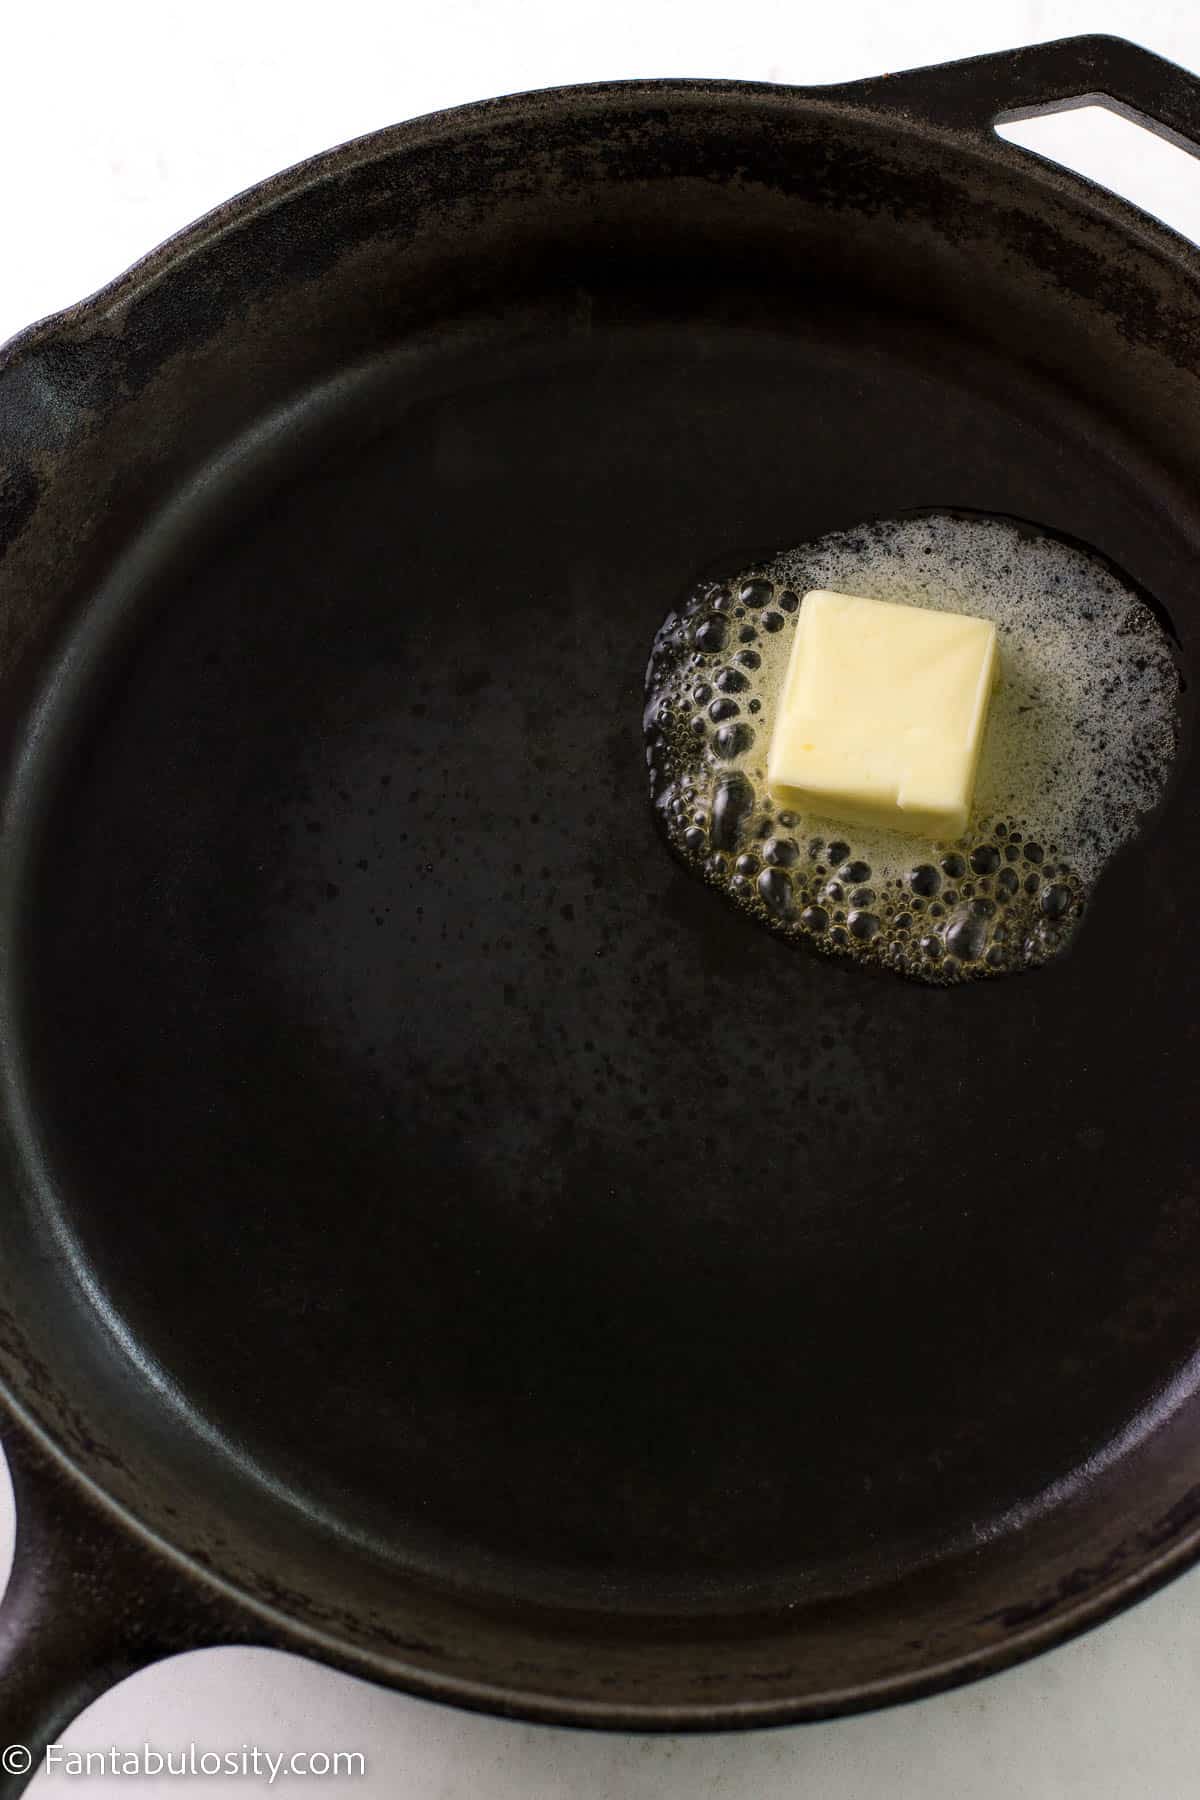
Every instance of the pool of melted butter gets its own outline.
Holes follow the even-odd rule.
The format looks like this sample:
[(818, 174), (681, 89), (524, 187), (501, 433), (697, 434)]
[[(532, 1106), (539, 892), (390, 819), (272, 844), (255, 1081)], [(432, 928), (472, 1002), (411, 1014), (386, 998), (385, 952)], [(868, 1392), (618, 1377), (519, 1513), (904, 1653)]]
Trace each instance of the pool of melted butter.
[[(1035, 968), (1067, 949), (1107, 861), (1134, 838), (1164, 792), (1178, 737), (1180, 682), (1173, 643), (1150, 603), (1110, 562), (1076, 544), (1012, 520), (939, 511), (870, 522), (780, 553), (768, 562), (697, 584), (656, 633), (648, 667), (644, 718), (652, 800), (668, 843), (685, 865), (751, 920), (813, 950), (939, 985)], [(818, 588), (989, 618), (998, 628), (1000, 662), (967, 834), (945, 843), (778, 809), (766, 787), (767, 753), (802, 596)]]

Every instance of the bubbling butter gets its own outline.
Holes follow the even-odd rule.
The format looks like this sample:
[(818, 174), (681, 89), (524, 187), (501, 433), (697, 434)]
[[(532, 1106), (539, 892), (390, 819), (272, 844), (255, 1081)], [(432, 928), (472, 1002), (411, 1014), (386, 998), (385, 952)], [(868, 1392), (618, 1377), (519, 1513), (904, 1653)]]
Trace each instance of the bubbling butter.
[[(832, 534), (724, 580), (701, 582), (656, 634), (647, 674), (645, 724), (652, 799), (668, 843), (690, 868), (753, 919), (824, 954), (852, 958), (939, 984), (1037, 967), (1067, 948), (1105, 864), (1138, 830), (1163, 793), (1176, 746), (1180, 683), (1171, 641), (1148, 602), (1109, 563), (1077, 545), (1008, 519), (948, 512), (901, 516)], [(953, 843), (779, 808), (767, 787), (767, 758), (803, 593), (821, 589), (988, 619), (997, 629), (1004, 678), (993, 696), (967, 833)]]

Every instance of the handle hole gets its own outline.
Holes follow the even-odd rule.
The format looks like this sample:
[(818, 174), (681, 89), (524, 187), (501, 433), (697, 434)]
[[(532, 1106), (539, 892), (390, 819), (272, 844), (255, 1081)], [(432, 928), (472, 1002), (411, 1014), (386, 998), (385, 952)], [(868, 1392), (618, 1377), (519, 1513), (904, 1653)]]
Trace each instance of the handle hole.
[(1143, 126), (1101, 101), (1064, 111), (1055, 110), (1001, 123), (996, 128), (1000, 136), (1099, 183), (1194, 241), (1200, 242), (1200, 160), (1160, 137), (1150, 122)]

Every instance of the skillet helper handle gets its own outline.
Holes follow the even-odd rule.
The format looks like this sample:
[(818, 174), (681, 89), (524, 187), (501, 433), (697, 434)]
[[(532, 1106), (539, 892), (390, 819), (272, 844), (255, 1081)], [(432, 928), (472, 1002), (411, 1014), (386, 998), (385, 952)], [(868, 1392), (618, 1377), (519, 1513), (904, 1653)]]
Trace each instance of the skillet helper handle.
[(1118, 36), (1084, 35), (853, 83), (824, 93), (844, 92), (846, 97), (928, 123), (953, 127), (971, 136), (989, 136), (996, 124), (1038, 114), (1102, 103), (1192, 154), (1200, 156), (1200, 76)]
[(224, 1643), (265, 1642), (261, 1627), (235, 1613), (225, 1597), (203, 1586), (153, 1544), (136, 1537), (73, 1480), (23, 1426), (4, 1421), (3, 1444), (12, 1478), (17, 1518), (17, 1536), (12, 1575), (0, 1611), (0, 1800), (19, 1795), (44, 1765), (45, 1752), (77, 1714), (113, 1684), (168, 1655)]

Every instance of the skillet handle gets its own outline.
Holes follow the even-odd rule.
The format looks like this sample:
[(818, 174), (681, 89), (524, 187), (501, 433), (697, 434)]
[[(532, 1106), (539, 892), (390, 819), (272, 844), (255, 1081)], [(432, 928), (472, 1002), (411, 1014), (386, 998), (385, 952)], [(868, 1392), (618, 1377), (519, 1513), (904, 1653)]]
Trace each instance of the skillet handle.
[(215, 1590), (209, 1590), (152, 1544), (131, 1534), (102, 1502), (87, 1495), (25, 1429), (5, 1419), (2, 1440), (12, 1478), (17, 1518), (17, 1538), (12, 1575), (0, 1611), (0, 1800), (19, 1795), (43, 1765), (45, 1752), (72, 1719), (110, 1686), (161, 1658), (183, 1651), (229, 1643), (268, 1643), (262, 1627)]
[(968, 135), (991, 137), (994, 125), (1033, 115), (1101, 103), (1194, 155), (1200, 155), (1200, 76), (1127, 40), (1107, 35), (1083, 35), (979, 57), (812, 91), (899, 113), (917, 122), (947, 126)]

